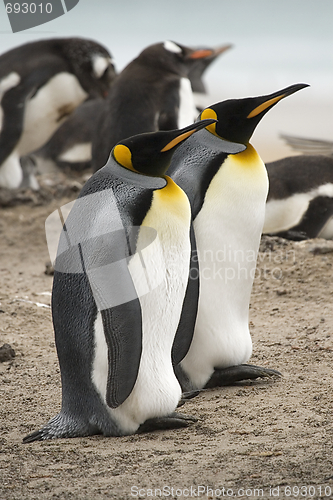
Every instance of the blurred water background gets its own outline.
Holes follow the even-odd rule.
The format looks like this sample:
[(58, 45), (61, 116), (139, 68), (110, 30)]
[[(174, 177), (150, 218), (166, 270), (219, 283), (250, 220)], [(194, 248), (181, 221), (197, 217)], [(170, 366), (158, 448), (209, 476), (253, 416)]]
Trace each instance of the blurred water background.
[(207, 104), (230, 98), (237, 98), (267, 94), (294, 83), (309, 83), (311, 87), (303, 90), (281, 102), (267, 114), (258, 127), (251, 141), (265, 161), (277, 159), (293, 153), (279, 137), (279, 132), (315, 138), (333, 140), (333, 0), (80, 0), (79, 4), (71, 11), (57, 19), (39, 27), (13, 34), (3, 5), (0, 5), (0, 53), (26, 42), (44, 38), (78, 36), (95, 39), (106, 46), (112, 54), (119, 71), (148, 45), (168, 39), (190, 46), (215, 46), (231, 43), (233, 48), (221, 56), (206, 72), (205, 80), (209, 93)]

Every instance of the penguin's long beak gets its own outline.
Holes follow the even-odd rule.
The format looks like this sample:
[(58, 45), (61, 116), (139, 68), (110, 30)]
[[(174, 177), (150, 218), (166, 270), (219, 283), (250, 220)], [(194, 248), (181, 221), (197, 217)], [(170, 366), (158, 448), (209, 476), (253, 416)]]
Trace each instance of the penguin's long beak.
[(219, 55), (232, 48), (234, 46), (231, 44), (228, 44), (221, 46), (214, 49), (213, 52), (213, 56), (216, 57)]
[(262, 97), (262, 102), (253, 109), (247, 116), (247, 118), (252, 118), (257, 116), (262, 113), (267, 111), (278, 102), (282, 99), (304, 88), (310, 86), (307, 84), (296, 84), (286, 88), (269, 95)]
[(161, 152), (165, 152), (171, 150), (194, 133), (218, 121), (214, 119), (205, 119), (194, 123), (186, 127), (174, 132), (177, 133), (178, 131), (178, 135), (177, 135), (161, 149)]
[(210, 49), (197, 49), (199, 50), (195, 50), (189, 55), (189, 59), (204, 59), (209, 57), (214, 56), (214, 51)]

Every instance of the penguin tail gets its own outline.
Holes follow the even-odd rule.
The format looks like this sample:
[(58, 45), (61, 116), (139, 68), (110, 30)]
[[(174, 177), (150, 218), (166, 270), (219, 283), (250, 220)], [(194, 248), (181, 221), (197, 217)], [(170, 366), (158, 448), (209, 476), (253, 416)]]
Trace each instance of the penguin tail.
[(92, 433), (88, 431), (87, 426), (81, 425), (76, 421), (72, 418), (60, 412), (60, 413), (51, 419), (45, 426), (38, 430), (28, 435), (23, 438), (23, 444), (30, 443), (37, 441), (41, 441), (50, 439), (61, 438), (68, 438), (82, 436), (86, 436)]

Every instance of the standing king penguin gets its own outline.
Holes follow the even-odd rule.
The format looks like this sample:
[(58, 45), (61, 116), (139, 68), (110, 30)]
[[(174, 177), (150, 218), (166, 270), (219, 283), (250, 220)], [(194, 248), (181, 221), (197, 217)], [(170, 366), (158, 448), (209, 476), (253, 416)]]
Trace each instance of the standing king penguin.
[[(109, 52), (99, 44), (90, 40), (75, 38), (63, 39), (59, 38), (32, 42), (13, 49), (0, 56), (0, 187), (14, 189), (24, 185), (24, 173), (19, 159), (37, 149), (45, 143), (76, 107), (90, 96), (106, 96), (115, 76), (115, 72)], [(35, 189), (39, 187), (33, 175), (28, 175), (26, 184)]]
[[(282, 99), (307, 86), (303, 84), (297, 84), (269, 95), (259, 97), (224, 101), (206, 108), (200, 115), (201, 119), (214, 118), (218, 121), (200, 132), (177, 150), (167, 174), (188, 194), (191, 205), (200, 272), (200, 293), (197, 319), (192, 343), (186, 356), (175, 369), (184, 390), (224, 385), (240, 380), (271, 376), (280, 372), (245, 364), (251, 356), (252, 344), (249, 328), (249, 302), (255, 271), (257, 254), (265, 216), (265, 205), (268, 189), (268, 178), (264, 164), (249, 141), (257, 125), (267, 111)], [(243, 151), (236, 154), (227, 154), (218, 149), (220, 139), (243, 144)]]
[[(191, 419), (174, 412), (181, 398), (181, 388), (173, 370), (173, 364), (179, 363), (186, 353), (192, 340), (199, 291), (197, 280), (189, 280), (191, 249), (190, 225), (191, 219), (190, 205), (186, 195), (165, 173), (170, 163), (174, 150), (191, 135), (214, 121), (210, 119), (197, 122), (181, 130), (143, 134), (122, 141), (115, 146), (107, 164), (88, 180), (69, 214), (62, 229), (56, 260), (52, 299), (52, 309), (56, 343), (62, 379), (62, 410), (45, 427), (24, 438), (24, 442), (60, 437), (70, 437), (100, 434), (107, 436), (119, 436), (153, 429), (186, 426)], [(227, 152), (235, 150), (235, 145), (225, 142)], [(172, 361), (172, 347), (175, 342), (178, 348)], [(183, 258), (175, 260), (175, 252)]]
[(197, 63), (198, 59), (204, 58), (212, 54), (212, 49), (192, 49), (169, 40), (162, 43), (153, 44), (145, 49), (132, 61), (127, 65), (117, 77), (107, 100), (105, 111), (96, 127), (96, 132), (92, 146), (93, 170), (96, 171), (106, 163), (111, 150), (117, 142), (133, 135), (161, 130), (170, 130), (184, 127), (194, 122), (197, 116), (191, 84), (188, 77), (188, 73), (192, 65)]

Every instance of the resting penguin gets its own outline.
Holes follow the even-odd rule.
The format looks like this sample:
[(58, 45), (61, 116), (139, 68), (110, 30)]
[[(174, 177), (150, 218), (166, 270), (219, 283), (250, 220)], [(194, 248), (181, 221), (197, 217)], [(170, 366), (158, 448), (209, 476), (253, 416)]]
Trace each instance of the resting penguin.
[[(75, 38), (63, 39), (59, 38), (32, 42), (13, 49), (0, 56), (0, 187), (16, 188), (21, 185), (23, 178), (20, 157), (28, 154), (44, 144), (77, 106), (89, 96), (106, 96), (115, 73), (109, 52), (99, 44), (90, 40)], [(28, 175), (33, 188), (37, 188), (37, 181)]]
[[(71, 115), (68, 119), (55, 133), (48, 142), (39, 149), (33, 153), (33, 158), (41, 170), (45, 170), (49, 166), (58, 168), (62, 170), (73, 170), (77, 171), (91, 168), (92, 160), (92, 140), (96, 131), (96, 122), (101, 119), (105, 110), (105, 101), (102, 99), (93, 99), (85, 102), (78, 107)], [(211, 63), (220, 55), (230, 48), (231, 44), (214, 48), (201, 47), (196, 48), (194, 53), (197, 57), (193, 58), (188, 61), (190, 67), (188, 75), (191, 85), (196, 111), (191, 119), (192, 122), (199, 112), (208, 104), (207, 100), (209, 99), (205, 85), (203, 81), (203, 74)], [(188, 98), (192, 100), (191, 94)]]
[[(252, 343), (248, 325), (249, 303), (255, 270), (257, 254), (264, 220), (268, 183), (266, 169), (261, 159), (249, 141), (257, 125), (266, 112), (282, 99), (307, 86), (302, 83), (265, 96), (220, 102), (207, 108), (200, 115), (200, 119), (215, 118), (219, 120), (199, 133), (176, 151), (168, 173), (187, 194), (191, 204), (200, 271), (200, 292), (198, 312), (193, 340), (186, 356), (175, 369), (184, 390), (223, 385), (240, 380), (280, 374), (274, 370), (243, 364), (251, 357)], [(236, 154), (227, 154), (219, 151), (220, 138), (243, 145), (243, 151)]]
[(277, 235), (288, 239), (299, 240), (319, 237), (327, 239), (333, 239), (333, 157), (327, 156), (302, 155), (289, 157), (266, 164), (269, 180), (269, 193), (267, 198), (265, 220), (263, 233)]
[(112, 148), (117, 142), (127, 137), (141, 133), (180, 128), (194, 122), (197, 114), (190, 82), (187, 75), (191, 65), (199, 59), (211, 54), (211, 50), (195, 50), (170, 41), (152, 45), (143, 50), (138, 57), (128, 64), (118, 76), (109, 95), (104, 114), (96, 126), (96, 133), (92, 144), (93, 171), (97, 170), (105, 164)]
[[(186, 353), (192, 338), (198, 298), (197, 280), (189, 280), (191, 243), (190, 238), (190, 204), (184, 192), (168, 177), (164, 176), (175, 148), (192, 134), (214, 120), (203, 120), (180, 130), (144, 134), (121, 141), (114, 148), (107, 164), (88, 180), (68, 216), (61, 234), (55, 267), (52, 301), (53, 323), (62, 381), (62, 407), (60, 413), (49, 421), (42, 429), (24, 438), (24, 442), (60, 437), (70, 437), (100, 434), (107, 436), (119, 436), (156, 428), (180, 427), (188, 424), (188, 417), (174, 412), (181, 397), (181, 389), (173, 370), (171, 351), (174, 341), (178, 347), (173, 362), (179, 362)], [(188, 303), (187, 314), (182, 314), (182, 303)], [(177, 338), (178, 323), (181, 328), (181, 338)]]
[(52, 171), (56, 169), (63, 171), (81, 171), (91, 168), (92, 154), (92, 138), (96, 130), (96, 123), (103, 112), (105, 108), (105, 100), (102, 98), (88, 100), (81, 104), (61, 126), (56, 131), (46, 144), (30, 155), (32, 159), (36, 164), (38, 169), (42, 172)]

